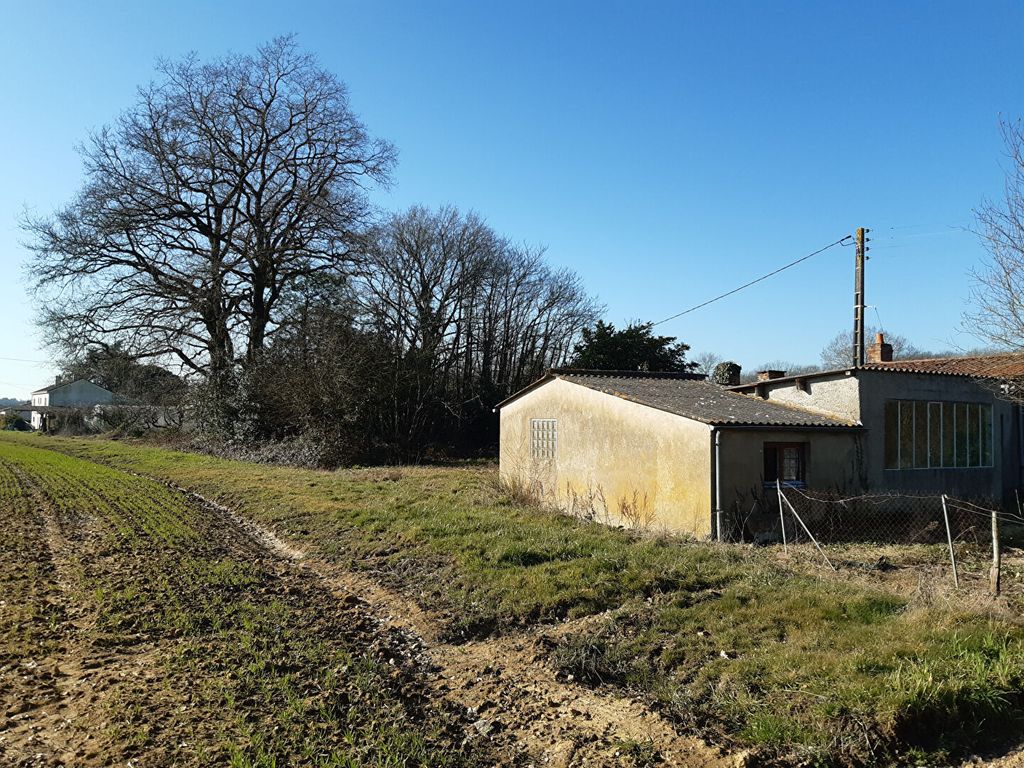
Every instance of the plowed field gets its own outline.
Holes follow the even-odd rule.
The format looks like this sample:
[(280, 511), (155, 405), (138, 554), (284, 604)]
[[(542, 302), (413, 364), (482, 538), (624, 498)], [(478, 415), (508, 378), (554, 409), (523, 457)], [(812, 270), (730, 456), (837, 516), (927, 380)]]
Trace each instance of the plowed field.
[(420, 659), (403, 634), (383, 626), (359, 599), (335, 595), (319, 576), (279, 555), (229, 517), (154, 481), (38, 448), (4, 445), (0, 453), (0, 760), (4, 766), (209, 765), (491, 765), (501, 761), (487, 743), (465, 739), (470, 722), (463, 711), (425, 696)]

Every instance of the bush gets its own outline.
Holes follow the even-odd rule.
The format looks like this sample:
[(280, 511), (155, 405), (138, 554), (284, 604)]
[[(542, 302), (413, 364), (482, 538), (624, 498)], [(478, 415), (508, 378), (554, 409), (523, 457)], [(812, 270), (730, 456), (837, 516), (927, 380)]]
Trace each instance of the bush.
[(290, 438), (254, 440), (242, 438), (228, 439), (219, 439), (213, 436), (197, 436), (187, 444), (187, 449), (222, 458), (264, 464), (270, 464), (312, 469), (331, 469), (351, 463), (356, 456), (361, 454), (350, 440), (343, 436), (334, 437), (320, 433), (304, 433)]
[(12, 412), (4, 415), (0, 421), (0, 429), (12, 431), (30, 431), (30, 425), (21, 417), (20, 413)]
[(102, 431), (101, 426), (94, 407), (84, 407), (82, 408), (64, 408), (47, 413), (46, 431), (51, 434), (66, 436), (72, 436), (96, 434)]

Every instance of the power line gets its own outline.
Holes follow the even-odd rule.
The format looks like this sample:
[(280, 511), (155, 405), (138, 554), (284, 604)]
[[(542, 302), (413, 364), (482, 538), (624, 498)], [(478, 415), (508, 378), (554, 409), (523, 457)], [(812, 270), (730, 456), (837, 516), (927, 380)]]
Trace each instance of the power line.
[(16, 358), (6, 357), (0, 357), (0, 361), (15, 362), (31, 363), (40, 364), (48, 364), (52, 361), (47, 361), (27, 359)]
[(843, 244), (848, 240), (852, 239), (852, 235), (847, 235), (821, 248), (758, 278), (736, 288), (657, 322), (651, 323), (649, 327), (654, 327), (697, 310), (749, 287), (799, 264), (837, 245)]

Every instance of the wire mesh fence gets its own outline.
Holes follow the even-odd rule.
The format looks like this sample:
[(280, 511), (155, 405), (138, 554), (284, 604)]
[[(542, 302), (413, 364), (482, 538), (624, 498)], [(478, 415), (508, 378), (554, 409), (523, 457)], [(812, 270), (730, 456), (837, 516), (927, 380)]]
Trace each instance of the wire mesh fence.
[(754, 497), (747, 513), (738, 515), (733, 521), (731, 538), (741, 541), (782, 542), (800, 543), (815, 540), (820, 543), (936, 544), (948, 541), (987, 544), (991, 539), (991, 520), (994, 513), (1001, 524), (1024, 526), (1024, 519), (1019, 510), (1006, 511), (991, 501), (958, 499), (940, 494), (920, 495), (885, 493), (845, 496), (834, 492), (812, 491), (792, 485), (781, 484), (768, 488)]
[(1024, 537), (1024, 509), (1019, 501), (1009, 509), (993, 501), (954, 498), (943, 494), (913, 494), (879, 493), (850, 496), (807, 489), (794, 484), (777, 484), (752, 494), (748, 512), (722, 521), (732, 529), (722, 537), (741, 542), (782, 544), (784, 551), (802, 558), (800, 551), (815, 550), (818, 563), (834, 570), (869, 567), (902, 572), (904, 568), (933, 569), (937, 566), (951, 577), (950, 585), (959, 591), (965, 584), (970, 593), (986, 592), (999, 597), (1006, 539), (1000, 531), (1014, 532), (1010, 573), (1015, 601), (1024, 597), (1024, 563), (1019, 546)]

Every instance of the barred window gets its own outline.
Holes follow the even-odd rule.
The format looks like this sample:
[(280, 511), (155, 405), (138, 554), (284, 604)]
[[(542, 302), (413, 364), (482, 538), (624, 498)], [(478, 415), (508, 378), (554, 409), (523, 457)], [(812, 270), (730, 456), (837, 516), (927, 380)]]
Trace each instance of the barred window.
[(555, 459), (557, 444), (557, 419), (531, 419), (531, 453), (533, 458), (548, 459)]
[(992, 408), (991, 404), (941, 401), (888, 400), (885, 406), (885, 469), (949, 468), (993, 467), (993, 443)]

